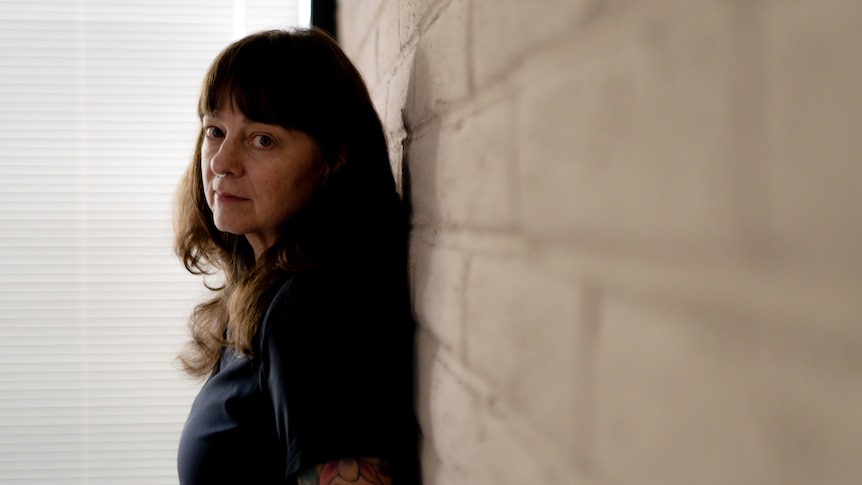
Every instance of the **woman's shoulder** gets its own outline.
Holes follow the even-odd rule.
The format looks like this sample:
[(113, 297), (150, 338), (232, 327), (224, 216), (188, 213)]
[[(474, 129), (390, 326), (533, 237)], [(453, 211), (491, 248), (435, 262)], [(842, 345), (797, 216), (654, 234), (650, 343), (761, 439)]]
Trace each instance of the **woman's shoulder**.
[(367, 331), (373, 331), (375, 327), (402, 326), (405, 319), (409, 319), (409, 295), (404, 285), (398, 285), (384, 277), (378, 278), (368, 272), (354, 269), (317, 267), (289, 273), (272, 285), (271, 300), (260, 326), (263, 334), (288, 327), (295, 331), (305, 328), (307, 333), (332, 332), (354, 332), (357, 326)]
[(262, 332), (272, 331), (276, 327), (283, 326), (288, 319), (295, 325), (309, 319), (320, 320), (322, 316), (338, 311), (343, 308), (343, 303), (351, 299), (349, 292), (343, 289), (345, 278), (340, 278), (332, 272), (317, 268), (311, 268), (285, 274), (271, 285), (269, 290), (263, 297), (270, 301), (261, 323)]

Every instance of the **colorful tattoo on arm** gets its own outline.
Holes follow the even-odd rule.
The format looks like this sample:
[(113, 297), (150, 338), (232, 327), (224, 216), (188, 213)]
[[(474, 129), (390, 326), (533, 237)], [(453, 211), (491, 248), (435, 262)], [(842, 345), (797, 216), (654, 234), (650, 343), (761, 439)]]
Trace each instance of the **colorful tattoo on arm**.
[(311, 467), (298, 475), (298, 485), (334, 485), (348, 483), (360, 485), (392, 485), (391, 468), (388, 461), (374, 457), (363, 457), (361, 458), (348, 458), (331, 461)]

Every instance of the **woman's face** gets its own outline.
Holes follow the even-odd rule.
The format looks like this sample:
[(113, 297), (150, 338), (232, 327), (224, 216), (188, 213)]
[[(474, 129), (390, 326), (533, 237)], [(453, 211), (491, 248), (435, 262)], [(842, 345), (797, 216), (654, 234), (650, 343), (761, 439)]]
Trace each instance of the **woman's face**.
[(214, 223), (219, 230), (237, 235), (245, 235), (257, 257), (276, 242), (281, 226), (306, 204), (325, 176), (327, 169), (316, 142), (304, 132), (249, 120), (231, 105), (227, 105), (202, 118), (204, 133), (201, 150), (201, 166), (205, 196), (214, 218)]

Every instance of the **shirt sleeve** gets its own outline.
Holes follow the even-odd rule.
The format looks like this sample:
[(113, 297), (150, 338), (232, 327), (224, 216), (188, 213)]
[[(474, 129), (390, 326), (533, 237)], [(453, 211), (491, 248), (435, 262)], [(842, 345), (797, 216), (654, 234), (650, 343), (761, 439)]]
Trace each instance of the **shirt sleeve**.
[(400, 310), (394, 295), (386, 295), (386, 289), (346, 276), (337, 278), (316, 271), (295, 275), (279, 289), (261, 325), (259, 378), (262, 393), (271, 402), (280, 449), (285, 465), (285, 477), (289, 478), (315, 464), (344, 457), (375, 456), (399, 462), (399, 451), (412, 446), (409, 430), (414, 427), (412, 400), (412, 320)]

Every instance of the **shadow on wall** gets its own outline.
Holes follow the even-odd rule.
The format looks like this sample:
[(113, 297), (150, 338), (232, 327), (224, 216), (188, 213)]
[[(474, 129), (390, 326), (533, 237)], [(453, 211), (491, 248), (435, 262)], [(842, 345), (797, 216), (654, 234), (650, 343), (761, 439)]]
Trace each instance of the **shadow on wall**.
[(426, 116), (421, 118), (416, 107), (422, 105), (432, 94), (426, 82), (416, 81), (417, 73), (428, 71), (427, 62), (422, 54), (424, 45), (420, 44), (411, 62), (403, 64), (401, 68), (410, 70), (403, 76), (408, 80), (402, 106), (400, 106), (400, 121), (403, 132), (400, 142), (402, 146), (402, 155), (399, 168), (402, 175), (402, 187), (404, 199), (408, 206), (411, 224), (414, 228), (443, 223), (438, 192), (438, 166), (437, 161), (439, 149), (440, 122), (437, 118)]
[(428, 328), (426, 315), (417, 306), (417, 297), (429, 288), (430, 273), (426, 270), (417, 270), (417, 266), (424, 266), (418, 260), (426, 259), (417, 253), (414, 241), (416, 231), (441, 220), (440, 204), (437, 195), (437, 161), (439, 149), (439, 120), (422, 124), (415, 114), (418, 97), (428, 95), (428, 89), (417, 89), (416, 72), (422, 72), (416, 64), (424, 62), (421, 43), (411, 62), (404, 63), (401, 68), (409, 71), (402, 74), (407, 80), (401, 105), (394, 106), (390, 103), (389, 110), (399, 109), (401, 127), (399, 139), (401, 154), (398, 167), (394, 167), (401, 175), (402, 196), (406, 206), (410, 223), (409, 274), (411, 305), (414, 321), (418, 324), (415, 343), (415, 407), (420, 427), (420, 469), (423, 483), (442, 483), (439, 471), (440, 458), (425, 433), (433, 429), (431, 422), (431, 395), (435, 380), (432, 374), (433, 363), (437, 360), (440, 345), (435, 339), (426, 337), (421, 329)]
[[(437, 114), (441, 105), (440, 86), (426, 74), (435, 68), (428, 63), (427, 45), (420, 42), (411, 58), (399, 67), (404, 71), (395, 75), (390, 90), (388, 126), (392, 145), (400, 145), (401, 157), (392, 157), (399, 165), (393, 168), (401, 177), (402, 196), (408, 208), (411, 226), (409, 255), (411, 300), (414, 319), (417, 323), (416, 348), (416, 386), (415, 407), (422, 433), (420, 449), (422, 479), (425, 484), (452, 483), (453, 473), (478, 483), (504, 483), (508, 481), (497, 477), (474, 475), (480, 473), (490, 474), (507, 469), (493, 462), (499, 457), (492, 454), (480, 456), (470, 452), (479, 448), (465, 448), (464, 443), (493, 445), (495, 432), (486, 426), (489, 402), (486, 391), (464, 371), (458, 354), (464, 346), (465, 318), (461, 283), (452, 284), (466, 276), (466, 263), (458, 256), (454, 262), (445, 256), (450, 251), (433, 238), (440, 232), (459, 228), (459, 218), (452, 214), (453, 196), (464, 189), (463, 181), (451, 179), (443, 164), (457, 163), (462, 154), (452, 146), (450, 133), (459, 130), (459, 124), (451, 126)], [(393, 93), (403, 93), (398, 104)], [(398, 79), (404, 80), (405, 86), (396, 85)]]

